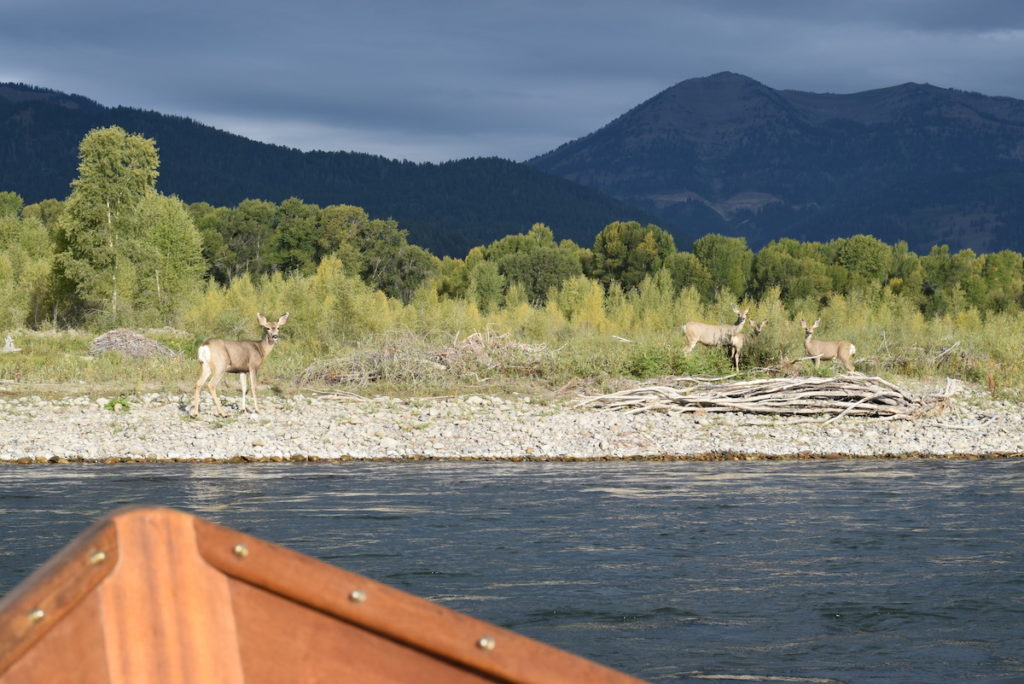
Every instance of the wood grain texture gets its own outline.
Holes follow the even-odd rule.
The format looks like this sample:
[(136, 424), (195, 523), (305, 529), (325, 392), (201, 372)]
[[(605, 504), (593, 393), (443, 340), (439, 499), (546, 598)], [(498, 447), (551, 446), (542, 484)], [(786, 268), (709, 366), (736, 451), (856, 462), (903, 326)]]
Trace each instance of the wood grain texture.
[[(459, 664), (464, 668), (498, 680), (531, 684), (563, 684), (567, 682), (586, 682), (595, 684), (637, 682), (635, 678), (513, 632), (457, 612), (391, 587), (270, 543), (196, 518), (198, 546), (208, 562), (233, 577), (282, 597), (333, 616), (406, 647), (410, 658), (426, 653)], [(482, 649), (478, 643), (485, 638), (493, 641), (493, 649)], [(244, 546), (248, 552), (242, 557), (232, 551), (237, 546)], [(366, 597), (364, 601), (351, 601), (354, 590)]]
[(0, 684), (83, 682), (90, 684), (150, 684), (321, 682), (476, 684), (486, 682), (621, 684), (640, 681), (598, 664), (278, 546), (168, 508), (135, 508), (118, 511), (88, 530), (0, 602)]
[(97, 619), (100, 609), (98, 594), (94, 592), (86, 596), (48, 630), (17, 660), (0, 677), (2, 684), (107, 684), (112, 681), (107, 665), (107, 655), (102, 631), (99, 627)]
[(117, 684), (148, 682), (192, 684), (196, 682), (241, 683), (243, 679), (229, 591), (226, 578), (203, 561), (197, 550), (192, 516), (168, 509), (143, 509), (115, 518), (119, 542), (123, 551), (120, 563), (100, 589), (103, 628), (112, 683)]
[[(99, 585), (118, 563), (118, 550), (116, 530), (110, 519), (103, 519), (90, 527), (30, 575), (0, 601), (0, 678), (20, 658), (29, 651), (53, 629), (62, 622), (67, 614)], [(34, 619), (31, 615), (36, 611), (42, 611), (42, 618)], [(64, 657), (58, 651), (55, 657)]]

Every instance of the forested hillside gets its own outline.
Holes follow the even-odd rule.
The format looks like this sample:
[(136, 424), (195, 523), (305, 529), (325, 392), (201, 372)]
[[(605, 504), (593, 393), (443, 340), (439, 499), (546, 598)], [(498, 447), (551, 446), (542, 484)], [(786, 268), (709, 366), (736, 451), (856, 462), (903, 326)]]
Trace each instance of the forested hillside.
[[(743, 238), (708, 234), (681, 250), (670, 234), (656, 225), (614, 220), (585, 245), (563, 238), (544, 224), (473, 247), (464, 259), (442, 258), (410, 242), (394, 220), (373, 218), (361, 207), (339, 204), (320, 206), (291, 197), (279, 203), (250, 199), (232, 207), (185, 202), (157, 190), (158, 153), (153, 140), (110, 127), (92, 131), (80, 142), (78, 171), (68, 198), (27, 204), (17, 193), (0, 192), (0, 331), (135, 328), (185, 331), (178, 343), (215, 334), (241, 336), (250, 330), (256, 313), (289, 313), (290, 373), (365, 344), (376, 350), (388, 347), (378, 336), (455, 337), (486, 331), (557, 348), (550, 367), (522, 367), (524, 373), (549, 373), (551, 378), (722, 372), (729, 362), (718, 351), (684, 354), (679, 326), (688, 320), (731, 322), (736, 305), (751, 309), (750, 320), (769, 327), (744, 352), (744, 367), (790, 368), (788, 360), (802, 355), (799, 321), (822, 320), (822, 334), (856, 342), (858, 370), (946, 374), (1024, 389), (1018, 330), (1024, 325), (1024, 257), (1010, 250), (983, 254), (937, 246), (920, 256), (903, 243), (888, 244), (867, 234), (822, 241), (776, 240), (754, 252)], [(31, 355), (0, 363), (0, 376), (30, 373)], [(409, 361), (395, 361), (397, 374), (410, 371)]]
[[(293, 196), (320, 206), (343, 204), (360, 206), (375, 217), (396, 219), (409, 234), (410, 241), (438, 255), (464, 256), (472, 246), (528, 229), (535, 222), (545, 222), (567, 238), (588, 243), (600, 227), (614, 220), (653, 221), (648, 214), (603, 194), (522, 164), (495, 158), (468, 159), (439, 164), (418, 164), (351, 152), (308, 152), (257, 142), (179, 117), (122, 107), (106, 108), (86, 98), (14, 84), (0, 84), (0, 191), (16, 192), (27, 202), (66, 198), (76, 171), (78, 142), (93, 128), (115, 125), (154, 140), (160, 153), (160, 189), (189, 203), (204, 202), (217, 206), (234, 206), (247, 199), (280, 202)], [(686, 239), (682, 232), (674, 232), (680, 243)]]
[(867, 232), (891, 243), (903, 240), (921, 254), (940, 244), (983, 252), (1007, 249), (1024, 250), (1024, 101), (910, 83), (872, 91), (840, 95), (776, 90), (739, 74), (723, 73), (681, 82), (641, 104), (595, 132), (530, 161), (534, 166), (609, 194), (659, 215), (659, 221), (686, 226), (696, 237), (712, 231), (746, 237), (755, 248), (782, 237), (817, 241)]

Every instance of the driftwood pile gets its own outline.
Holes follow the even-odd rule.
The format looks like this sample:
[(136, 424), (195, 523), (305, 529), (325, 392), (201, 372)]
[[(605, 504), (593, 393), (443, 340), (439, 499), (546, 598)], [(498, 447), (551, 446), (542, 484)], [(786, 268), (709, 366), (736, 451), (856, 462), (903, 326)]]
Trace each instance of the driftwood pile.
[(499, 334), (487, 331), (470, 335), (441, 348), (427, 346), (422, 338), (412, 334), (390, 336), (367, 343), (347, 357), (319, 361), (304, 370), (300, 378), (303, 383), (317, 382), (340, 384), (364, 385), (377, 382), (387, 382), (399, 384), (436, 383), (449, 378), (475, 378), (479, 380), (500, 374), (534, 375), (540, 372), (544, 361), (553, 354), (547, 347), (516, 342), (508, 334)]
[(704, 378), (677, 378), (669, 384), (642, 386), (613, 393), (584, 399), (580, 405), (629, 412), (662, 411), (680, 413), (705, 412), (737, 412), (805, 417), (824, 417), (830, 422), (846, 417), (868, 417), (883, 420), (915, 418), (944, 409), (955, 390), (951, 381), (943, 394), (914, 395), (880, 378), (856, 375), (842, 375), (835, 377), (772, 378), (729, 382)]
[(105, 351), (113, 351), (132, 358), (142, 358), (152, 356), (177, 356), (176, 352), (165, 346), (140, 334), (128, 329), (116, 329), (103, 334), (93, 340), (90, 345), (89, 355), (97, 355)]

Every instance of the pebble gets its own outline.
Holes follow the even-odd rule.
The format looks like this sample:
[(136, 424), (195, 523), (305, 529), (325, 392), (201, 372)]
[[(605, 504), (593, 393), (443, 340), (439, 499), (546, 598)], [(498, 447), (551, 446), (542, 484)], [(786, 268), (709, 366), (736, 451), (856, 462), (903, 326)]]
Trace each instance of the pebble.
[(747, 414), (670, 414), (649, 412), (630, 415), (577, 406), (575, 398), (546, 403), (522, 396), (500, 397), (473, 395), (457, 398), (407, 400), (384, 397), (360, 400), (343, 397), (269, 397), (260, 401), (261, 414), (240, 414), (236, 397), (225, 400), (226, 419), (214, 416), (207, 401), (199, 420), (188, 417), (183, 396), (156, 394), (127, 398), (128, 406), (120, 411), (105, 409), (110, 398), (0, 399), (0, 462), (139, 461), (226, 461), (387, 459), (621, 459), (670, 457), (679, 459), (938, 456), (943, 457), (1024, 456), (1024, 411), (1014, 402), (992, 401), (980, 390), (967, 388), (954, 398), (945, 413), (912, 421), (881, 422), (862, 418), (841, 420), (827, 425)]

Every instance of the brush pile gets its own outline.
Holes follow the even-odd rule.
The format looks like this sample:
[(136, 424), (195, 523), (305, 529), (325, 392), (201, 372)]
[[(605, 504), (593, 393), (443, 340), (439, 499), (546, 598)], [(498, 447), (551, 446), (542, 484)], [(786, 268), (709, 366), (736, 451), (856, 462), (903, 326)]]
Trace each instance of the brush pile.
[(362, 345), (347, 357), (319, 361), (304, 370), (300, 379), (303, 383), (319, 382), (333, 384), (367, 385), (371, 383), (420, 384), (435, 384), (456, 378), (481, 380), (498, 375), (535, 375), (541, 372), (543, 362), (554, 354), (542, 345), (531, 345), (514, 341), (506, 334), (487, 332), (472, 334), (447, 346), (439, 347), (430, 345), (422, 338), (411, 333), (390, 335)]
[(103, 334), (93, 340), (90, 345), (89, 354), (94, 356), (106, 351), (116, 352), (128, 357), (139, 358), (154, 356), (177, 356), (176, 352), (165, 346), (140, 334), (128, 329), (116, 329)]
[(541, 372), (544, 361), (552, 357), (554, 353), (543, 345), (535, 345), (516, 341), (508, 334), (498, 334), (491, 331), (474, 333), (449, 347), (437, 350), (432, 353), (433, 360), (441, 364), (447, 369), (463, 377), (470, 376), (485, 377), (491, 375), (533, 376)]
[(729, 382), (718, 379), (681, 377), (659, 385), (646, 385), (609, 394), (585, 398), (580, 405), (632, 413), (655, 411), (682, 413), (705, 412), (737, 412), (804, 417), (823, 417), (830, 422), (846, 417), (866, 417), (884, 420), (915, 418), (940, 411), (945, 408), (956, 388), (950, 380), (943, 394), (914, 395), (880, 378), (855, 375), (844, 375), (835, 377), (772, 378)]

